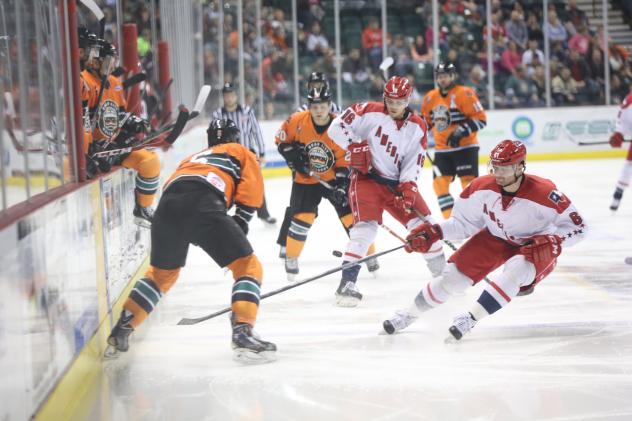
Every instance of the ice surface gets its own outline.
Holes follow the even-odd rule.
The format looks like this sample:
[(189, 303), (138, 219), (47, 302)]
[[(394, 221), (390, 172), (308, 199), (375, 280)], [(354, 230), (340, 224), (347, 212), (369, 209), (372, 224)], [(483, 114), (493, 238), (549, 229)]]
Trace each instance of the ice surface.
[[(198, 248), (191, 248), (187, 266), (181, 273), (181, 278), (132, 340), (130, 352), (117, 360), (106, 362), (97, 401), (88, 419), (97, 420), (481, 420), (632, 420), (632, 267), (624, 264), (624, 258), (632, 254), (632, 192), (626, 192), (617, 215), (612, 216), (608, 208), (622, 162), (618, 159), (528, 163), (528, 172), (552, 179), (568, 195), (586, 218), (591, 230), (589, 239), (563, 252), (557, 269), (530, 296), (518, 297), (506, 308), (479, 323), (460, 344), (443, 344), (453, 316), (469, 308), (482, 289), (482, 284), (426, 315), (402, 333), (392, 336), (380, 335), (382, 320), (408, 304), (430, 276), (420, 257), (400, 251), (380, 259), (381, 269), (375, 279), (363, 267), (358, 285), (365, 298), (357, 308), (339, 308), (334, 305), (334, 293), (340, 277), (332, 275), (262, 301), (256, 329), (262, 338), (278, 344), (278, 362), (258, 366), (241, 366), (232, 360), (228, 317), (223, 316), (192, 326), (175, 326), (181, 318), (206, 315), (229, 305), (232, 279)], [(328, 203), (323, 203), (300, 260), (300, 280), (340, 264), (331, 251), (345, 249), (346, 235)], [(277, 231), (254, 219), (249, 236), (264, 267), (263, 293), (286, 285), (285, 275), (275, 242)], [(281, 221), (289, 197), (290, 179), (280, 178), (265, 181), (270, 212)], [(435, 214), (439, 215), (431, 184), (431, 172), (425, 170), (419, 186)], [(383, 230), (376, 241), (379, 250), (396, 246), (399, 241)], [(384, 222), (402, 235), (406, 231), (388, 216)]]

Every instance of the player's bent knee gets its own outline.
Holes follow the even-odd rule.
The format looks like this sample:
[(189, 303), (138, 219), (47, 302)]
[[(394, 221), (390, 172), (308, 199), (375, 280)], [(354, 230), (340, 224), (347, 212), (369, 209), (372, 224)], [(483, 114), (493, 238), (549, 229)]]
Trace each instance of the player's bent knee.
[(443, 274), (441, 277), (434, 280), (431, 282), (436, 283), (437, 288), (441, 288), (447, 294), (450, 296), (457, 295), (475, 283), (467, 276), (458, 270), (458, 269), (454, 263), (448, 263), (444, 269)]
[(361, 221), (352, 226), (350, 233), (350, 240), (360, 241), (368, 245), (374, 242), (378, 229), (378, 225), (376, 221)]
[(162, 269), (152, 266), (146, 271), (146, 277), (152, 280), (158, 287), (163, 294), (165, 293), (174, 285), (178, 278), (180, 270), (180, 268), (172, 269)]
[(526, 260), (526, 258), (522, 255), (516, 255), (509, 259), (505, 264), (502, 276), (498, 278), (498, 282), (509, 283), (518, 288), (522, 286), (531, 284), (535, 278), (537, 272), (534, 264)]
[(235, 280), (246, 277), (254, 279), (257, 283), (261, 284), (263, 276), (263, 269), (260, 262), (254, 253), (237, 259), (226, 266), (231, 270), (231, 271)]

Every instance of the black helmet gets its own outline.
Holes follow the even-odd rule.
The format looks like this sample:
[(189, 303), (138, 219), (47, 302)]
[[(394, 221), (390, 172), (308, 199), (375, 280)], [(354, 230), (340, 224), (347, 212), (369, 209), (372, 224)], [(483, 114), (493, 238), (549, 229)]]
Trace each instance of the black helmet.
[(309, 104), (331, 102), (331, 94), (327, 85), (320, 88), (316, 88), (316, 87), (309, 89), (308, 93), (307, 100)]
[(108, 57), (116, 57), (118, 56), (118, 52), (116, 46), (105, 40), (99, 38), (98, 42), (100, 49), (100, 56), (101, 58)]
[(442, 73), (455, 74), (457, 73), (456, 66), (451, 62), (441, 62), (435, 67), (435, 72), (437, 75)]
[(207, 130), (207, 138), (209, 147), (220, 144), (238, 142), (240, 131), (234, 122), (229, 119), (214, 119), (210, 124)]
[(85, 27), (78, 27), (78, 44), (80, 48), (85, 48), (99, 44), (98, 43), (98, 39), (96, 35)]
[(308, 92), (310, 89), (310, 85), (313, 83), (321, 83), (326, 87), (328, 88), (329, 86), (328, 80), (325, 74), (321, 72), (312, 72), (309, 77), (307, 83)]

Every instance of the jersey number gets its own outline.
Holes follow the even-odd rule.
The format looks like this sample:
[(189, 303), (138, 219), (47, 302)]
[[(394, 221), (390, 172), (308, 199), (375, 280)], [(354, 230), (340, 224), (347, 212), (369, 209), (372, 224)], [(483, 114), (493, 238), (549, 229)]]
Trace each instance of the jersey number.
[(576, 212), (571, 212), (569, 215), (570, 218), (575, 225), (582, 225), (583, 221), (583, 220), (580, 215)]
[(341, 118), (344, 122), (350, 125), (353, 121), (356, 115), (351, 110), (347, 110)]

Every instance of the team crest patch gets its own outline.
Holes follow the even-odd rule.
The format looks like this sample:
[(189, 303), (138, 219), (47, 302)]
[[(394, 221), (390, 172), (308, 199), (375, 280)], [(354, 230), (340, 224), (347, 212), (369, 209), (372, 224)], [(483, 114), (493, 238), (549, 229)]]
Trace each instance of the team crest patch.
[(564, 201), (565, 201), (565, 199), (564, 195), (560, 192), (556, 190), (554, 190), (550, 192), (549, 196), (548, 196), (551, 201), (557, 205)]
[(99, 111), (98, 126), (100, 130), (105, 136), (112, 138), (116, 132), (118, 128), (118, 111), (119, 107), (116, 103), (110, 100), (105, 100), (101, 107)]
[(449, 110), (445, 105), (439, 105), (432, 110), (432, 120), (434, 125), (440, 133), (445, 130), (449, 127), (451, 122), (451, 118)]
[(322, 173), (327, 171), (333, 167), (335, 159), (332, 151), (327, 145), (319, 141), (313, 141), (306, 145), (306, 149), (311, 168), (318, 173)]

